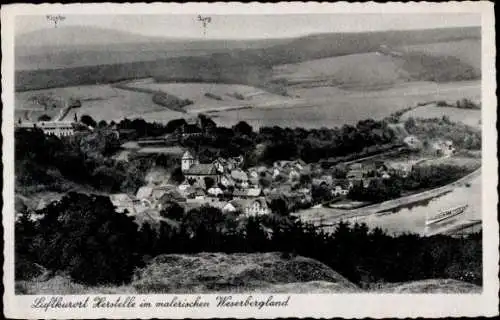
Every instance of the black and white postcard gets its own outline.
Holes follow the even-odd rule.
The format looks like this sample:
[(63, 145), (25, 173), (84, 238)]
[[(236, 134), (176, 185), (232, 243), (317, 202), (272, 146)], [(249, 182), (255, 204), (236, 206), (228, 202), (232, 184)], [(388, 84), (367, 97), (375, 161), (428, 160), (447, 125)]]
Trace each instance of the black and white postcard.
[(74, 4), (2, 5), (3, 199), (5, 316), (12, 318), (218, 318), (333, 317), (352, 318), (478, 316), (498, 316), (498, 258), (495, 47), (493, 2), (434, 3), (298, 3)]

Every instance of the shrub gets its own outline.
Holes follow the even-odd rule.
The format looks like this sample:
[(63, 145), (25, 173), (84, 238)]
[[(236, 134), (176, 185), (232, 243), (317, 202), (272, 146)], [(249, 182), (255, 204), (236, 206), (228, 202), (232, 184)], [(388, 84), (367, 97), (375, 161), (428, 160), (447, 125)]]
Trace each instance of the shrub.
[(51, 204), (39, 212), (44, 215), (39, 224), (40, 232), (34, 239), (34, 245), (32, 253), (42, 265), (52, 270), (59, 270), (68, 272), (71, 277), (78, 282), (90, 285), (109, 283), (118, 284), (130, 280), (134, 269), (141, 264), (141, 257), (138, 253), (136, 241), (139, 234), (136, 225), (132, 219), (123, 214), (115, 212), (112, 204), (107, 197), (92, 195), (87, 195), (70, 192), (61, 201)]

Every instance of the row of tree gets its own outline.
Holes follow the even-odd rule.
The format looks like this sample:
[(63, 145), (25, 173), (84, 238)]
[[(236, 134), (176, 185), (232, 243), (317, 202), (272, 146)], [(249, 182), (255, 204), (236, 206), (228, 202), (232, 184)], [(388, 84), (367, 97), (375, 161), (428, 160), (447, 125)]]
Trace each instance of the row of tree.
[(44, 216), (34, 223), (25, 213), (16, 224), (16, 280), (25, 279), (33, 276), (33, 263), (39, 264), (53, 271), (67, 272), (75, 281), (87, 284), (124, 283), (130, 281), (135, 268), (144, 266), (149, 258), (160, 254), (175, 253), (218, 252), (262, 252), (281, 251), (311, 257), (326, 264), (352, 281), (362, 285), (381, 281), (396, 282), (434, 278), (452, 278), (481, 284), (481, 247), (481, 236), (477, 235), (464, 239), (456, 239), (444, 236), (424, 238), (415, 235), (387, 236), (381, 229), (368, 230), (367, 225), (340, 223), (333, 233), (326, 233), (286, 215), (275, 214), (257, 217), (244, 218), (229, 214), (224, 214), (218, 209), (207, 206), (185, 212), (174, 205), (162, 213), (172, 221), (144, 225), (139, 229), (132, 219), (121, 213), (116, 213), (108, 197), (70, 193), (61, 200), (38, 212)]
[(180, 161), (165, 155), (158, 155), (151, 157), (133, 157), (127, 162), (114, 160), (111, 156), (119, 150), (120, 142), (114, 133), (106, 130), (97, 130), (89, 134), (60, 138), (46, 135), (40, 130), (17, 130), (16, 134), (15, 154), (16, 162), (15, 170), (16, 176), (16, 188), (18, 192), (27, 193), (34, 188), (38, 189), (43, 188), (54, 191), (66, 191), (70, 182), (86, 185), (104, 192), (135, 192), (144, 182), (145, 174), (156, 165), (168, 167), (174, 167)]

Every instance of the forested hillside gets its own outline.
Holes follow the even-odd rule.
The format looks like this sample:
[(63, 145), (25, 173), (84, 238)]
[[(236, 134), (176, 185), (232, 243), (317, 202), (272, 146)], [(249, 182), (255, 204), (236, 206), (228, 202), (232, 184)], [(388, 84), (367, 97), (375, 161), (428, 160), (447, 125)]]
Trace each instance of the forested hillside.
[[(470, 39), (480, 41), (480, 28), (452, 28), (445, 29), (351, 33), (342, 33), (307, 36), (288, 42), (268, 47), (224, 50), (208, 55), (196, 56), (188, 55), (150, 61), (143, 61), (139, 53), (136, 61), (124, 63), (113, 63), (88, 66), (47, 69), (43, 69), (43, 65), (37, 70), (17, 70), (16, 75), (16, 90), (20, 91), (65, 86), (104, 83), (151, 76), (162, 81), (183, 81), (229, 83), (247, 84), (265, 88), (274, 92), (285, 93), (286, 82), (272, 81), (272, 66), (316, 59), (377, 51), (381, 45), (392, 46), (400, 46), (427, 43), (432, 43)], [(480, 75), (465, 62), (444, 56), (412, 52), (403, 57), (403, 69), (409, 69), (413, 80), (446, 81), (477, 79)], [(439, 77), (432, 74), (436, 72), (436, 65), (440, 66)]]

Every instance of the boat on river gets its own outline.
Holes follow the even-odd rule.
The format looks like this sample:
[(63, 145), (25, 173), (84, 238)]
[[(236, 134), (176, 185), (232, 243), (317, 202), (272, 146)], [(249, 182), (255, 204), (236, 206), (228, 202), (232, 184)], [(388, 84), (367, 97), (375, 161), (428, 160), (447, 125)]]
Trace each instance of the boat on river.
[(440, 211), (438, 214), (433, 217), (426, 219), (426, 226), (432, 225), (449, 219), (453, 217), (457, 216), (463, 213), (468, 206), (466, 203), (465, 205), (463, 205), (444, 210)]

